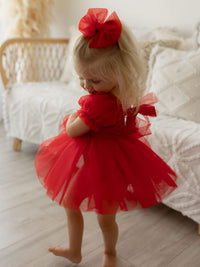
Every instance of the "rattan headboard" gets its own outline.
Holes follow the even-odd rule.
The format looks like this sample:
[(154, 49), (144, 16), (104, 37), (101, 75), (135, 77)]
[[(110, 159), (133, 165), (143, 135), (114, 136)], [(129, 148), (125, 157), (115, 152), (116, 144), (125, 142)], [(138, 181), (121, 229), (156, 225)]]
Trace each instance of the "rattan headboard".
[(61, 76), (67, 55), (68, 39), (54, 39), (18, 38), (6, 40), (1, 46), (0, 51), (0, 71), (2, 79), (5, 89), (6, 89), (12, 84), (19, 82), (38, 81), (47, 81), (58, 80)]

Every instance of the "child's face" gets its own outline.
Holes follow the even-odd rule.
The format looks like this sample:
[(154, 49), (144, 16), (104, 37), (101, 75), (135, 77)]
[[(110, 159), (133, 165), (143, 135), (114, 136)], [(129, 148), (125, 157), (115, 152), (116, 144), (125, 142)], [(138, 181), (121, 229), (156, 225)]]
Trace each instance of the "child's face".
[(111, 92), (116, 88), (117, 84), (115, 81), (111, 81), (105, 80), (99, 77), (97, 76), (99, 75), (92, 75), (88, 73), (85, 70), (83, 71), (77, 68), (76, 67), (76, 71), (79, 77), (81, 87), (85, 90), (91, 94), (97, 92)]

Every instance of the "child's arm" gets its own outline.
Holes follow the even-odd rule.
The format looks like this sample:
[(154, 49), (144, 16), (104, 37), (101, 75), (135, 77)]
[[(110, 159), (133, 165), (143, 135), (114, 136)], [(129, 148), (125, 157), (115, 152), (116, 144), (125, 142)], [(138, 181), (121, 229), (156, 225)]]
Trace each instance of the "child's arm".
[(77, 113), (76, 112), (72, 114), (71, 115), (68, 120), (66, 127), (67, 134), (71, 137), (77, 137), (83, 135), (89, 131), (90, 131), (90, 128), (79, 118)]

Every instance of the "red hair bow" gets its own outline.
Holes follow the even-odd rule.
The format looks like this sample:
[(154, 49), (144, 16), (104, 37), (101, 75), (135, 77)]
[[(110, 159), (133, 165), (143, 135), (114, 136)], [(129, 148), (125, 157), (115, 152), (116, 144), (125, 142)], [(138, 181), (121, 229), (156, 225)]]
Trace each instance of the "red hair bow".
[(92, 9), (88, 9), (88, 11), (86, 15), (80, 20), (79, 25), (79, 29), (82, 34), (86, 37), (91, 38), (91, 41), (89, 45), (90, 48), (100, 48), (112, 46), (116, 44), (119, 39), (121, 33), (122, 27), (122, 25), (116, 13), (117, 12), (113, 12), (106, 20), (106, 18), (108, 14), (108, 10), (104, 8), (90, 8)]

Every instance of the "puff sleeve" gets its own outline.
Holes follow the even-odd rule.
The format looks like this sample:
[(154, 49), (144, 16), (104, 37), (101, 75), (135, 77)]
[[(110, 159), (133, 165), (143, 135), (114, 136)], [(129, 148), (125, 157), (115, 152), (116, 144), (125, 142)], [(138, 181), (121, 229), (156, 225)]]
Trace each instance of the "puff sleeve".
[(77, 111), (78, 115), (90, 129), (96, 132), (102, 127), (107, 127), (111, 126), (115, 124), (117, 119), (117, 109), (118, 111), (116, 100), (114, 97), (109, 94), (96, 94), (92, 95), (88, 95), (84, 96), (79, 99), (79, 105), (82, 107)]

